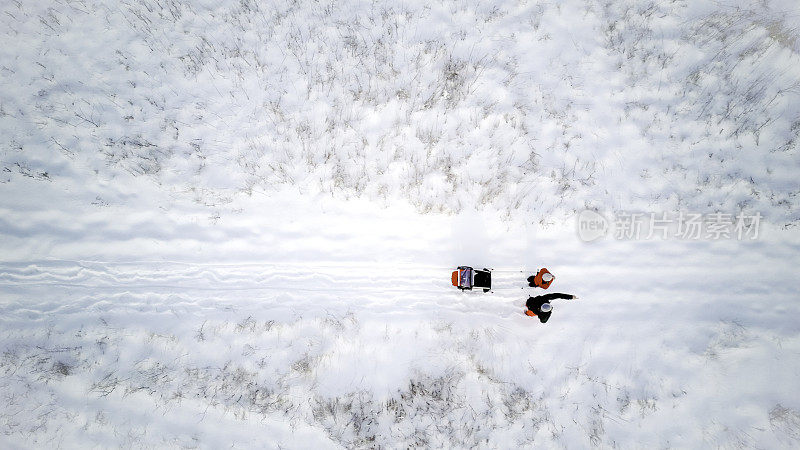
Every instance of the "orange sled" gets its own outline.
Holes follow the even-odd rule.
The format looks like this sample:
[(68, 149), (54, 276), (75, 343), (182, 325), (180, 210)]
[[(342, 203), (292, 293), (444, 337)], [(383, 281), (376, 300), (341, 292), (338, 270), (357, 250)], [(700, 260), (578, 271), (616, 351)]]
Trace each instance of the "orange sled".
[(478, 270), (468, 266), (459, 266), (456, 271), (453, 271), (451, 277), (451, 281), (454, 286), (461, 290), (471, 290), (474, 288), (483, 290), (483, 292), (489, 292), (491, 289), (491, 270), (489, 269)]

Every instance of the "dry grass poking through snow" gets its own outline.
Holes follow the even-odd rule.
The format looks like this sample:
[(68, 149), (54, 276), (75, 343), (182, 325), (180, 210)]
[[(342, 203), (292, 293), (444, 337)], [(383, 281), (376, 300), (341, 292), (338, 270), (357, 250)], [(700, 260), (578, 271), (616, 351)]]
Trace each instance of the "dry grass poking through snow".
[[(667, 371), (629, 367), (637, 373), (609, 372), (591, 358), (576, 360), (535, 341), (515, 343), (511, 334), (494, 326), (463, 328), (443, 320), (389, 325), (350, 314), (284, 322), (250, 316), (229, 320), (185, 318), (170, 332), (153, 331), (159, 327), (119, 326), (99, 315), (93, 323), (65, 321), (3, 335), (4, 352), (0, 358), (0, 395), (5, 403), (0, 419), (6, 442), (39, 445), (93, 441), (134, 447), (175, 446), (187, 448), (222, 441), (235, 445), (253, 445), (253, 435), (217, 432), (213, 424), (227, 421), (255, 427), (276, 437), (268, 445), (293, 445), (275, 423), (288, 423), (296, 430), (320, 429), (330, 440), (348, 448), (395, 448), (411, 446), (524, 447), (531, 445), (613, 447), (630, 441), (631, 430), (661, 428), (666, 417), (698, 407), (693, 402), (704, 402), (704, 386), (683, 384)], [(762, 420), (770, 425), (770, 438), (787, 443), (798, 441), (798, 412), (778, 404)], [(675, 440), (678, 445), (706, 435), (722, 446), (744, 440), (754, 445), (753, 430), (719, 430), (717, 421), (698, 420), (695, 435)], [(733, 340), (741, 341), (740, 324), (723, 324), (709, 346), (731, 348)], [(138, 415), (136, 407), (161, 417), (158, 424)], [(513, 368), (530, 358), (526, 371)], [(724, 363), (717, 354), (711, 364)], [(672, 367), (679, 373), (687, 367)]]
[(46, 182), (72, 175), (105, 179), (121, 172), (150, 177), (168, 189), (224, 212), (232, 197), (291, 183), (304, 191), (368, 197), (388, 202), (400, 195), (424, 211), (456, 212), (474, 205), (490, 205), (509, 214), (524, 210), (534, 221), (551, 222), (581, 209), (692, 209), (704, 212), (760, 211), (778, 223), (796, 223), (799, 186), (796, 177), (800, 109), (798, 31), (791, 3), (777, 0), (700, 6), (681, 1), (506, 3), (446, 1), (436, 3), (312, 2), (198, 2), (137, 0), (120, 5), (104, 1), (3, 4), (0, 27), (11, 45), (4, 48), (0, 89), (0, 129), (6, 138), (0, 146), (3, 182), (28, 176)]

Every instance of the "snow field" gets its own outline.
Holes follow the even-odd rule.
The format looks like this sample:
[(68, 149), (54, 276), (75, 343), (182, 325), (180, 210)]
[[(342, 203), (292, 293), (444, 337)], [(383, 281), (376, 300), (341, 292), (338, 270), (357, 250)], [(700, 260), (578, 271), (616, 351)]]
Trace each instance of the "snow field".
[[(796, 448), (800, 437), (798, 298), (796, 284), (800, 244), (797, 233), (798, 13), (792, 1), (670, 2), (271, 2), (93, 1), (0, 3), (0, 125), (0, 447), (339, 448), (477, 447), (482, 448)], [(608, 238), (587, 245), (577, 239), (572, 218), (583, 208), (611, 211), (759, 212), (766, 217), (757, 240), (624, 242)], [(579, 294), (579, 301), (557, 303), (547, 325), (523, 316), (523, 278), (544, 265), (557, 275), (552, 291)], [(460, 293), (449, 285), (449, 271), (461, 264), (495, 268), (495, 293)]]
[[(65, 445), (183, 446), (302, 447), (310, 445), (356, 447), (454, 446), (517, 447), (631, 446), (742, 445), (790, 446), (796, 437), (796, 379), (798, 339), (796, 295), (790, 283), (798, 245), (782, 232), (768, 230), (754, 242), (579, 242), (574, 234), (528, 228), (480, 214), (453, 217), (409, 215), (401, 222), (402, 208), (386, 210), (364, 201), (315, 200), (287, 192), (276, 198), (241, 202), (239, 220), (218, 219), (211, 235), (184, 236), (192, 205), (183, 214), (161, 215), (150, 225), (163, 233), (151, 246), (137, 246), (136, 260), (115, 262), (92, 242), (100, 235), (112, 250), (118, 247), (92, 217), (55, 223), (52, 236), (62, 236), (61, 225), (76, 229), (85, 245), (62, 241), (46, 250), (62, 258), (3, 263), (0, 278), (3, 288), (3, 397), (9, 401), (2, 418), (9, 445)], [(544, 258), (557, 274), (558, 291), (581, 294), (581, 300), (557, 303), (551, 320), (545, 326), (522, 315), (522, 305), (530, 289), (521, 289), (525, 275), (516, 271)], [(451, 288), (445, 258), (472, 263), (470, 254), (496, 268), (494, 294), (462, 293)], [(219, 262), (219, 254), (235, 255), (242, 224), (260, 229), (263, 242), (281, 245), (251, 250), (251, 260)], [(179, 236), (192, 242), (172, 252), (193, 255), (194, 261), (174, 261), (161, 245)], [(274, 224), (250, 202), (272, 211), (296, 210), (294, 223)], [(376, 226), (359, 228), (357, 240), (343, 233), (348, 216)], [(746, 277), (762, 267), (773, 267), (758, 281)], [(93, 260), (76, 260), (91, 249), (97, 252)], [(273, 253), (281, 263), (258, 260)], [(335, 243), (346, 239), (345, 253)], [(411, 253), (416, 264), (402, 261)]]
[(796, 223), (798, 116), (798, 14), (792, 1), (722, 1), (711, 7), (676, 1), (520, 3), (426, 2), (194, 2), (144, 0), (123, 4), (101, 1), (3, 5), (2, 26), (12, 45), (4, 47), (1, 113), (3, 179), (113, 179), (123, 172), (150, 177), (175, 194), (198, 200), (223, 215), (232, 197), (291, 184), (307, 192), (366, 197), (388, 205), (398, 196), (410, 201), (419, 212), (460, 212), (486, 204), (512, 217), (521, 214), (545, 223), (556, 223), (587, 207), (603, 210), (709, 210), (761, 212), (777, 223)]

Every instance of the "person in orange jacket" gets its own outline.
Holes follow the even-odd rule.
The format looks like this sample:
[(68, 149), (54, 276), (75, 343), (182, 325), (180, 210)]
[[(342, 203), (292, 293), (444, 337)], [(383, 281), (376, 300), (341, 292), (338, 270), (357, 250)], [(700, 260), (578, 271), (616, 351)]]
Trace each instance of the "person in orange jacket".
[(546, 323), (549, 319), (552, 313), (552, 309), (551, 300), (558, 299), (565, 299), (569, 300), (578, 298), (577, 296), (568, 294), (558, 293), (552, 293), (534, 297), (529, 297), (526, 303), (527, 310), (525, 312), (526, 315), (533, 317), (538, 317), (541, 323)]
[(546, 290), (553, 283), (554, 277), (546, 268), (542, 268), (537, 274), (530, 276), (527, 280), (530, 287), (540, 287)]

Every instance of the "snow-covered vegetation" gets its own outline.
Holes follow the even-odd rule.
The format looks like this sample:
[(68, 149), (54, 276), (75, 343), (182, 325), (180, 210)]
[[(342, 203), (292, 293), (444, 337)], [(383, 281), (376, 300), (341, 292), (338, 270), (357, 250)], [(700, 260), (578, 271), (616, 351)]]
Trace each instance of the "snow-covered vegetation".
[[(800, 444), (800, 327), (797, 289), (800, 102), (800, 8), (790, 0), (660, 1), (343, 1), (16, 0), (0, 2), (0, 333), (0, 447), (230, 447), (305, 448), (316, 447), (795, 448)], [(618, 211), (762, 214), (764, 223), (757, 239), (697, 240), (663, 239), (581, 243), (574, 230), (574, 214), (587, 208), (608, 215)], [(547, 325), (522, 315), (525, 276), (544, 265), (557, 275), (552, 291), (580, 294), (581, 300), (557, 304)], [(494, 293), (462, 293), (449, 286), (449, 270), (460, 263), (496, 268)]]
[(695, 3), (686, 1), (566, 2), (445, 1), (441, 2), (212, 1), (145, 0), (126, 2), (3, 2), (2, 26), (7, 44), (2, 50), (2, 154), (6, 181), (22, 175), (52, 181), (69, 175), (110, 176), (120, 170), (151, 177), (166, 188), (221, 206), (234, 195), (290, 184), (307, 191), (387, 200), (400, 194), (422, 211), (459, 212), (467, 206), (457, 192), (512, 215), (521, 212), (547, 222), (584, 208), (613, 209), (686, 208), (764, 211), (777, 222), (797, 222), (800, 109), (798, 11), (793, 1)]

